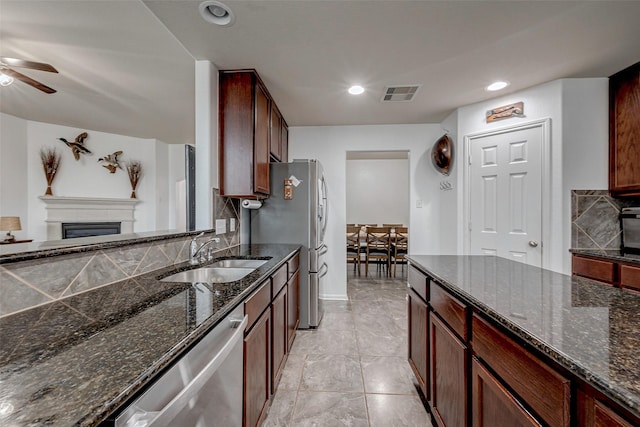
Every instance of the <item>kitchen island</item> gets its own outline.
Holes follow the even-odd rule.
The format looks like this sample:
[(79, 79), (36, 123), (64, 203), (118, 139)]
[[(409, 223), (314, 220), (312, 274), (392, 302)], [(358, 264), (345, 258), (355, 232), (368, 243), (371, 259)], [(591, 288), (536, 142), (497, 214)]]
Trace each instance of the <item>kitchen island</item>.
[(240, 281), (196, 287), (186, 283), (164, 282), (159, 280), (176, 272), (193, 268), (188, 262), (160, 269), (0, 318), (0, 426), (48, 425), (65, 426), (96, 426), (130, 399), (216, 325), (300, 249), (298, 245), (241, 245), (216, 253), (217, 257), (203, 265), (227, 258), (256, 258), (268, 261)]
[(622, 425), (639, 425), (640, 418), (640, 295), (631, 291), (610, 287), (585, 279), (556, 273), (494, 256), (435, 256), (409, 255), (409, 360), (437, 423), (441, 425), (485, 425), (488, 416), (501, 417), (509, 425)]

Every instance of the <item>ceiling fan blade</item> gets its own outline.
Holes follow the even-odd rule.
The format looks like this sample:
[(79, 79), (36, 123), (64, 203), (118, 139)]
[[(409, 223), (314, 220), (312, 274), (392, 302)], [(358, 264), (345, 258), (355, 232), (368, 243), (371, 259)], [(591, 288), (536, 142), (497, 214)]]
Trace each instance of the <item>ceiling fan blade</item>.
[(58, 72), (54, 67), (49, 64), (37, 62), (18, 59), (5, 57), (0, 57), (0, 62), (10, 66), (33, 69), (36, 70), (49, 72), (58, 73)]
[(2, 73), (3, 73), (14, 78), (32, 86), (46, 93), (51, 94), (57, 91), (27, 76), (14, 70), (7, 68), (4, 69), (2, 69)]

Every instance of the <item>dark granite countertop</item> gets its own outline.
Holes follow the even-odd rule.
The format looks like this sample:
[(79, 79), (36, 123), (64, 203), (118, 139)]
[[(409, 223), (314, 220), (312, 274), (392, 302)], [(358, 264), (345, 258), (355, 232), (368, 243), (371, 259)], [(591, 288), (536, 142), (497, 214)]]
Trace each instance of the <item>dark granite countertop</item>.
[(442, 256), (408, 255), (410, 262), (426, 272), (462, 300), (470, 304), (480, 312), (499, 323), (580, 378), (640, 417), (640, 314), (640, 294), (604, 285), (584, 279), (561, 274), (494, 256)]
[(196, 289), (189, 284), (161, 282), (159, 278), (194, 267), (185, 263), (119, 282), (61, 300), (0, 318), (0, 426), (71, 425), (92, 426), (97, 425), (138, 391), (158, 372), (167, 366), (189, 346), (203, 336), (240, 303), (267, 277), (300, 248), (296, 245), (243, 245), (225, 250), (217, 259), (236, 257), (270, 259), (265, 264), (240, 281), (212, 285), (210, 290), (201, 285)]
[(206, 233), (215, 232), (214, 229), (206, 230), (188, 231), (170, 230), (123, 234), (85, 237), (70, 239), (10, 244), (0, 246), (0, 264), (23, 261), (67, 254), (84, 252), (117, 247), (127, 244), (142, 243), (196, 235), (204, 231)]
[(570, 249), (570, 252), (575, 254), (582, 255), (598, 257), (598, 258), (611, 260), (614, 261), (622, 261), (622, 262), (640, 265), (640, 254), (623, 252), (622, 250), (616, 249)]

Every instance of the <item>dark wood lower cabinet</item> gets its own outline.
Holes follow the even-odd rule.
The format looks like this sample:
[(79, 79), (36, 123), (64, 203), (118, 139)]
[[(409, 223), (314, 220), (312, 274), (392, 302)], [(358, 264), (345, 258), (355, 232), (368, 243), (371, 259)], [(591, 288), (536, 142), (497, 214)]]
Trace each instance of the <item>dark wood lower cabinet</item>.
[[(508, 426), (599, 427), (621, 427), (640, 426), (640, 419), (629, 409), (613, 400), (545, 355), (537, 352), (515, 334), (486, 315), (461, 293), (454, 293), (435, 279), (410, 266), (408, 277), (409, 289), (407, 295), (408, 321), (408, 360), (421, 389), (425, 392), (432, 417), (439, 427), (473, 426), (478, 427)], [(623, 271), (627, 287), (636, 284), (640, 290), (640, 268), (628, 265), (629, 270)], [(603, 278), (612, 271), (607, 265), (603, 270), (579, 263), (590, 274)], [(625, 318), (625, 325), (634, 320)], [(620, 318), (613, 312), (611, 319)], [(611, 365), (612, 374), (617, 369)], [(628, 327), (630, 332), (638, 328)]]
[(491, 427), (497, 425), (498, 419), (500, 425), (515, 427), (542, 426), (532, 415), (527, 412), (517, 400), (481, 363), (477, 358), (473, 357), (472, 362), (472, 418), (474, 427)]
[(287, 323), (288, 325), (288, 350), (290, 350), (294, 342), (296, 331), (298, 327), (300, 318), (299, 315), (299, 271), (296, 271), (294, 275), (289, 280), (287, 285), (288, 311)]
[(427, 386), (428, 380), (428, 305), (420, 298), (416, 292), (411, 289), (408, 293), (408, 361), (418, 381), (418, 383), (425, 397), (430, 400), (429, 390)]
[(468, 347), (432, 312), (430, 318), (430, 343), (431, 357), (430, 364), (431, 398), (433, 415), (439, 426), (455, 427), (468, 425), (468, 402), (467, 398), (468, 366)]
[(275, 393), (276, 388), (282, 373), (288, 351), (287, 297), (288, 297), (287, 287), (285, 286), (273, 300), (271, 305), (272, 319), (272, 379), (271, 383), (272, 387), (271, 392)]
[(253, 427), (261, 425), (267, 412), (271, 393), (271, 371), (270, 367), (271, 355), (270, 343), (271, 329), (271, 310), (267, 309), (260, 317), (245, 336), (244, 341), (244, 427)]

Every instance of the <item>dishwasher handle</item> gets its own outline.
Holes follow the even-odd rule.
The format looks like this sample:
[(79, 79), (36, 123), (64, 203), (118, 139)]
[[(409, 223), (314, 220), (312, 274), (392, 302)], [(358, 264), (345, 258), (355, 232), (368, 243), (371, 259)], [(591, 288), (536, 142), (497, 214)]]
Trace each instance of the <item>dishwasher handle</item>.
[[(135, 427), (156, 427), (169, 426), (172, 421), (189, 402), (193, 398), (197, 395), (200, 390), (222, 364), (229, 355), (238, 342), (243, 340), (245, 327), (248, 323), (248, 317), (246, 314), (240, 324), (233, 324), (236, 330), (216, 355), (212, 359), (195, 377), (191, 382), (187, 385), (163, 408), (159, 411), (139, 414), (134, 414), (131, 418)], [(142, 416), (147, 420), (140, 422), (135, 422), (135, 418)]]

